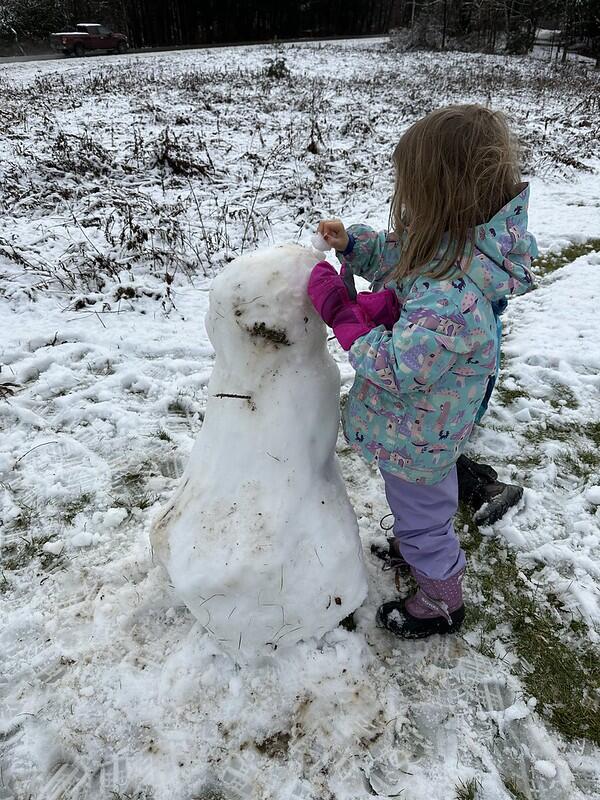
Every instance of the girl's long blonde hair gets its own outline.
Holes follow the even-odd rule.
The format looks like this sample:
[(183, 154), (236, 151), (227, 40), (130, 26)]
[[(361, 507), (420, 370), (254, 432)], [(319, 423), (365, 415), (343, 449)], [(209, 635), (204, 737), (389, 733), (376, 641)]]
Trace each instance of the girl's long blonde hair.
[(394, 277), (399, 280), (412, 271), (432, 262), (428, 275), (442, 277), (450, 273), (465, 251), (469, 254), (473, 247), (472, 234), (476, 226), (487, 221), (518, 192), (520, 181), (517, 144), (511, 134), (503, 114), (474, 104), (450, 106), (436, 110), (411, 126), (401, 138), (392, 156), (397, 176), (391, 211), (393, 228), (398, 236), (406, 237), (401, 258)]

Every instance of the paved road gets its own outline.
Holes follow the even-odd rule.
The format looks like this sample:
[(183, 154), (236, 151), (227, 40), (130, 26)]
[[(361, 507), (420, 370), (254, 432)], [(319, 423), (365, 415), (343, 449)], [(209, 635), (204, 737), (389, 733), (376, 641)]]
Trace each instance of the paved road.
[(34, 61), (38, 61), (53, 60), (65, 57), (58, 54), (51, 53), (47, 54), (24, 56), (0, 57), (0, 64), (5, 63), (14, 63)]
[[(275, 41), (258, 41), (225, 43), (171, 47), (160, 47), (128, 50), (128, 54), (141, 54), (157, 52), (178, 52), (184, 50), (196, 50), (216, 48), (256, 45), (266, 45), (280, 43), (296, 43), (316, 41), (340, 41), (352, 39), (379, 39), (386, 38), (386, 34), (369, 34), (369, 35), (334, 37), (302, 38), (290, 39), (282, 39)], [(17, 63), (33, 61), (42, 61), (64, 59), (65, 55), (52, 52), (32, 55), (0, 57), (0, 63)], [(86, 54), (85, 58), (89, 58), (95, 55), (107, 55), (103, 52)]]

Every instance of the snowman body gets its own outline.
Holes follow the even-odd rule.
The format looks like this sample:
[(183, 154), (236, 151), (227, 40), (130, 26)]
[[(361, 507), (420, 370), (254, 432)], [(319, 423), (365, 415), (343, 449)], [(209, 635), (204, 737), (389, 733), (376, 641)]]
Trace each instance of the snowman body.
[(212, 284), (206, 327), (216, 354), (203, 426), (175, 495), (153, 525), (151, 538), (154, 554), (166, 566), (175, 590), (200, 622), (236, 660), (242, 660), (278, 651), (301, 640), (324, 635), (361, 604), (368, 589), (356, 518), (349, 501), (334, 453), (339, 422), (339, 371), (326, 347), (326, 329), (307, 298), (306, 287), (316, 255), (303, 247), (287, 245), (244, 255), (228, 265)]

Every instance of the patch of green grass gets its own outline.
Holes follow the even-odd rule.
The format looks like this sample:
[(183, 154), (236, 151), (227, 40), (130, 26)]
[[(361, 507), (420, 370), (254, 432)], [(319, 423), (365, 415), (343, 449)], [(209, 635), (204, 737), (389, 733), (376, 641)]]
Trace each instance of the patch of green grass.
[(158, 499), (157, 495), (152, 494), (148, 493), (143, 493), (142, 495), (137, 497), (134, 506), (142, 510), (152, 507), (157, 500)]
[(43, 551), (44, 544), (53, 538), (54, 534), (48, 534), (37, 538), (30, 536), (22, 536), (16, 541), (4, 546), (0, 555), (2, 569), (8, 571), (16, 571), (24, 568), (30, 564), (34, 559), (39, 559), (42, 567), (46, 567), (51, 564), (55, 564), (57, 560), (61, 559), (61, 555), (54, 555)]
[[(468, 610), (465, 629), (481, 630), (483, 651), (490, 655), (489, 643), (486, 638), (502, 622), (510, 623), (511, 633), (507, 643), (518, 655), (520, 662), (516, 670), (530, 696), (537, 698), (537, 710), (568, 739), (586, 738), (600, 745), (600, 653), (587, 640), (587, 629), (582, 621), (564, 620), (558, 598), (535, 595), (516, 562), (516, 554), (495, 539), (483, 538), (474, 524), (465, 521), (469, 529), (461, 534), (461, 541), (473, 564), (469, 578), (477, 596), (484, 596), (478, 605)], [(465, 520), (468, 512), (464, 508), (456, 519), (459, 524)]]
[(467, 782), (459, 781), (455, 789), (455, 796), (456, 800), (476, 800), (480, 786), (479, 782), (475, 779), (472, 779)]
[(600, 465), (600, 454), (595, 450), (579, 450), (578, 453), (579, 458), (582, 463), (588, 466), (596, 468)]
[(596, 475), (600, 469), (600, 451), (576, 448), (562, 454), (555, 459), (557, 464), (564, 470), (580, 479), (585, 482), (589, 477)]
[(513, 472), (512, 478), (522, 481), (527, 472), (535, 469), (541, 466), (543, 462), (543, 454), (534, 450), (523, 450), (519, 455), (511, 456), (511, 464), (518, 468), (518, 472)]
[[(517, 565), (515, 552), (499, 540), (482, 536), (472, 518), (472, 511), (463, 505), (457, 512), (456, 522), (463, 547), (472, 562), (467, 581), (477, 602), (468, 604), (464, 628), (476, 632), (480, 639), (478, 646), (482, 653), (494, 659), (493, 641), (499, 636), (518, 658), (512, 670), (520, 677), (528, 694), (537, 699), (537, 711), (568, 739), (586, 739), (600, 745), (600, 650), (589, 641), (588, 627), (582, 619), (574, 619), (565, 609), (559, 596), (536, 589), (530, 581), (532, 570), (526, 571)], [(562, 475), (571, 475), (583, 481), (600, 473), (600, 423), (566, 423), (546, 420), (532, 422), (522, 434), (527, 446), (513, 461), (519, 472), (517, 479), (523, 480), (523, 471), (540, 465), (547, 456), (542, 446), (554, 442), (559, 452), (553, 458)], [(553, 406), (577, 408), (577, 399), (569, 387), (554, 386), (556, 399)], [(519, 390), (503, 390), (499, 387), (500, 401), (506, 405), (525, 394)], [(505, 781), (506, 786), (516, 800), (525, 797), (517, 784)], [(503, 623), (509, 632), (504, 634)]]
[(507, 778), (503, 778), (504, 785), (507, 790), (515, 800), (530, 800), (519, 788), (515, 780)]
[[(560, 442), (569, 446), (561, 453), (554, 456), (554, 460), (563, 472), (571, 474), (579, 479), (584, 481), (600, 471), (600, 423), (588, 423), (583, 425), (575, 423), (561, 425), (555, 422), (546, 421), (529, 425), (522, 433), (524, 439), (534, 447), (546, 442)], [(514, 464), (520, 467), (527, 467), (538, 466), (542, 463), (542, 454), (537, 451), (532, 454), (526, 453), (513, 459)]]
[(0, 572), (0, 594), (5, 593), (11, 587), (11, 583), (2, 569)]
[(22, 536), (18, 542), (13, 542), (3, 548), (2, 555), (2, 568), (8, 571), (14, 571), (27, 566), (38, 553), (38, 549), (33, 539)]
[(145, 488), (149, 478), (157, 474), (157, 466), (148, 458), (136, 464), (132, 470), (115, 477), (115, 496), (111, 495), (114, 505), (129, 510), (134, 507), (144, 509), (153, 505), (157, 498), (154, 494), (149, 493)]
[(600, 448), (600, 422), (594, 422), (585, 424), (581, 428), (582, 434), (593, 442), (595, 446)]
[(169, 433), (163, 429), (159, 429), (154, 435), (158, 440), (172, 442), (173, 440)]
[(30, 529), (38, 516), (38, 512), (34, 507), (15, 499), (15, 501), (19, 509), (19, 515), (12, 520), (10, 524), (11, 529), (25, 531)]
[(586, 636), (588, 633), (588, 627), (585, 622), (580, 619), (573, 619), (569, 624), (569, 628), (574, 632), (579, 635)]
[(477, 552), (483, 541), (483, 537), (473, 517), (473, 511), (466, 503), (460, 503), (455, 518), (455, 526), (460, 538), (462, 547), (468, 557)]
[(88, 506), (89, 506), (94, 498), (94, 494), (90, 492), (82, 493), (83, 494), (66, 504), (63, 510), (62, 517), (66, 525), (71, 525), (76, 516)]
[(571, 443), (578, 434), (578, 427), (575, 425), (561, 425), (548, 421), (544, 421), (538, 424), (531, 424), (523, 433), (523, 437), (533, 444), (537, 444), (547, 441), (552, 440)]
[(143, 492), (139, 494), (133, 494), (129, 492), (126, 494), (111, 496), (112, 501), (115, 507), (124, 508), (129, 511), (133, 508), (138, 508), (142, 510), (149, 508), (155, 503), (159, 496), (147, 492)]
[(142, 489), (146, 483), (148, 477), (156, 474), (155, 466), (148, 460), (144, 460), (135, 466), (135, 468), (118, 476), (116, 480), (130, 491), (137, 491)]
[(563, 384), (554, 384), (555, 393), (550, 397), (549, 401), (553, 408), (558, 410), (563, 408), (576, 409), (579, 407), (579, 402), (571, 389)]
[(553, 272), (580, 257), (589, 253), (594, 250), (600, 251), (600, 239), (595, 238), (580, 244), (572, 244), (564, 248), (559, 253), (549, 252), (539, 256), (534, 260), (533, 267), (536, 273), (543, 275), (549, 274)]
[(145, 476), (143, 472), (138, 470), (126, 473), (120, 478), (123, 484), (129, 488), (135, 488), (144, 484), (145, 482)]
[(495, 387), (494, 391), (497, 399), (501, 405), (506, 406), (510, 405), (515, 400), (524, 397), (526, 398), (530, 396), (523, 390), (519, 389), (510, 389), (500, 384)]

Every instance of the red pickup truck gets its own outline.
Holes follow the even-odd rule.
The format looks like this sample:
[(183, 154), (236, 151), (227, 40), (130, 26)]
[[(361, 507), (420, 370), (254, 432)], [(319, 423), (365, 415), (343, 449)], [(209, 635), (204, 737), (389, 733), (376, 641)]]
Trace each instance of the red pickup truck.
[(70, 32), (54, 33), (50, 35), (50, 43), (52, 48), (67, 55), (83, 56), (89, 51), (108, 51), (118, 53), (125, 53), (128, 48), (128, 39), (124, 34), (112, 32), (109, 28), (98, 24), (78, 24), (75, 31)]

